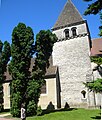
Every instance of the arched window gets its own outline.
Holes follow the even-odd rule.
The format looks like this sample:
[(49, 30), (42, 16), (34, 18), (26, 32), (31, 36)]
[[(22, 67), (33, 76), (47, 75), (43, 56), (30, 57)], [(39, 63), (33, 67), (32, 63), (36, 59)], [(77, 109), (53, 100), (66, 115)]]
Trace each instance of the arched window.
[(69, 37), (69, 29), (65, 29), (64, 31), (65, 35), (65, 39), (68, 39)]
[(77, 36), (76, 29), (76, 27), (74, 27), (70, 30), (72, 30), (72, 35), (73, 37)]
[(44, 82), (41, 88), (41, 94), (46, 94), (46, 81), (44, 79)]
[(81, 91), (83, 98), (86, 98), (86, 91), (82, 90), (84, 91)]

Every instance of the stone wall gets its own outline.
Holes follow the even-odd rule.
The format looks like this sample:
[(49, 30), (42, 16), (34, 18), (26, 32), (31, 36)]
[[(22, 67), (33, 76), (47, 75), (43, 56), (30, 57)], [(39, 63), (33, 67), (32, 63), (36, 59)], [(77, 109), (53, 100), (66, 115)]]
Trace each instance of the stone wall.
[[(89, 44), (89, 37), (87, 36), (83, 37), (80, 37), (64, 41), (57, 42), (54, 44), (53, 51), (53, 64), (58, 66), (59, 68), (59, 72), (61, 87), (61, 104), (63, 108), (67, 102), (70, 106), (81, 107), (86, 107), (88, 104), (88, 98), (87, 87), (86, 89), (83, 83), (84, 82), (85, 82), (89, 79), (91, 79), (91, 77), (87, 78), (87, 74), (91, 76), (92, 73), (91, 68), (91, 64), (89, 55), (90, 51)], [(80, 93), (84, 90), (86, 92), (85, 99), (84, 97), (82, 93)]]

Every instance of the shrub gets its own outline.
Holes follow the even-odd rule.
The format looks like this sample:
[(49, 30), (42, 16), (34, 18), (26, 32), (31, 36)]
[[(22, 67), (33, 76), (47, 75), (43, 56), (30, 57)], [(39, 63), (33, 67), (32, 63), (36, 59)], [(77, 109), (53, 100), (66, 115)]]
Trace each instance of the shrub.
[(42, 111), (41, 106), (38, 106), (37, 109), (37, 116), (38, 116), (42, 115)]

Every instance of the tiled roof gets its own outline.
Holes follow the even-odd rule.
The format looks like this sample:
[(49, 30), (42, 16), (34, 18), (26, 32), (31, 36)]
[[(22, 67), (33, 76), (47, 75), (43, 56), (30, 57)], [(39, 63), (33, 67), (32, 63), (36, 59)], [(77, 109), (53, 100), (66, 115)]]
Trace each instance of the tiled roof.
[(102, 58), (102, 38), (95, 38), (97, 39), (93, 39), (92, 42), (91, 55), (92, 56), (101, 56)]
[[(48, 69), (46, 71), (45, 78), (46, 78), (50, 77), (48, 78), (53, 77), (56, 75), (57, 70), (57, 66), (53, 66), (52, 63), (52, 57), (50, 57), (49, 61), (50, 65)], [(9, 75), (8, 66), (7, 68), (7, 72), (5, 72), (6, 81), (11, 80), (12, 80), (12, 78), (10, 74)], [(33, 58), (32, 57), (31, 62), (30, 69), (28, 70), (32, 71), (35, 59)]]
[(64, 7), (64, 8), (61, 13), (57, 21), (52, 29), (53, 29), (65, 26), (71, 24), (83, 21), (82, 17), (76, 8), (70, 0), (68, 0)]

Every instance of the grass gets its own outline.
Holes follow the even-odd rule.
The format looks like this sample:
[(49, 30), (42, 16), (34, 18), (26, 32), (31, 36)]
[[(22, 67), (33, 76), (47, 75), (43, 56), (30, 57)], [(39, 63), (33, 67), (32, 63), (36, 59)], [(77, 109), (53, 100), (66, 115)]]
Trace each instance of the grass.
[(27, 120), (100, 120), (100, 110), (95, 110), (81, 109), (72, 109), (68, 110), (64, 111), (65, 110), (50, 113), (48, 114), (44, 114), (43, 116), (29, 117), (28, 116)]
[[(65, 110), (64, 109), (60, 110), (54, 111), (50, 113), (51, 112), (47, 113), (43, 113), (45, 114), (41, 116), (27, 117), (27, 119), (25, 120), (100, 120), (100, 110), (96, 109), (97, 110), (83, 109), (73, 109)], [(18, 118), (17, 120), (19, 120)]]

